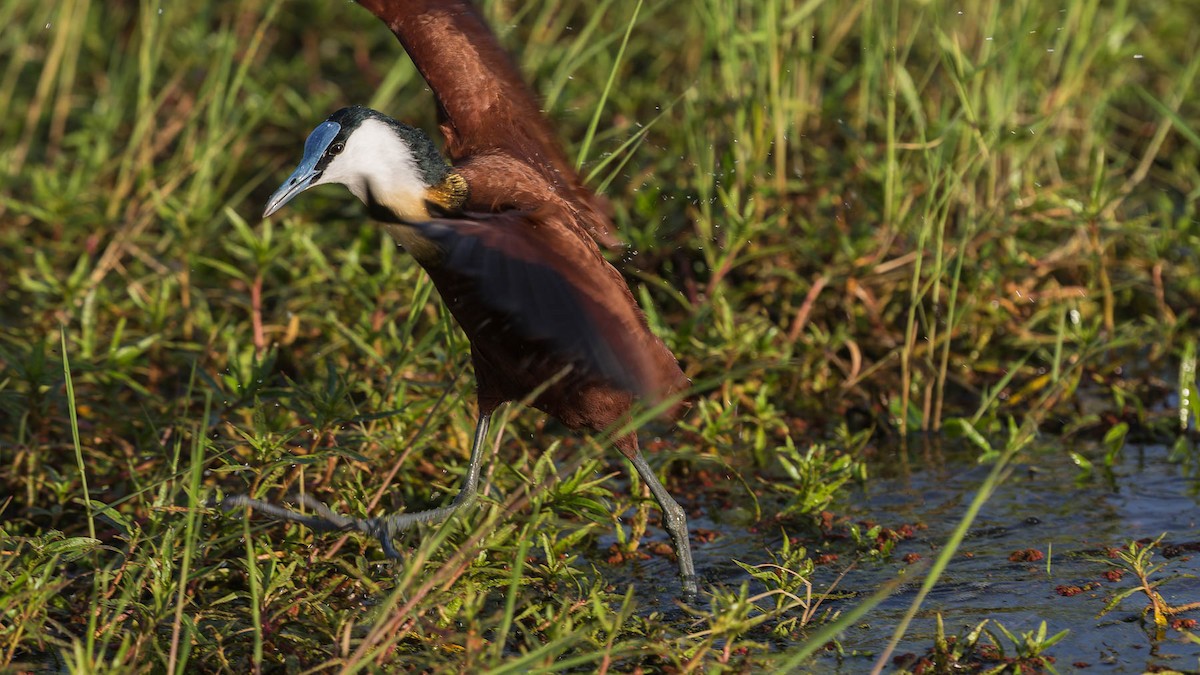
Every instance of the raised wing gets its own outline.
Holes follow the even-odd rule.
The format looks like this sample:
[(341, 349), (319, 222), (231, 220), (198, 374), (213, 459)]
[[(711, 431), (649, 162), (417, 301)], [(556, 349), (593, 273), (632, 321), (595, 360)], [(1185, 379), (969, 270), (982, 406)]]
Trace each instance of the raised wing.
[(606, 202), (586, 187), (568, 160), (550, 125), (514, 63), (478, 11), (468, 0), (357, 0), (393, 31), (430, 87), (438, 103), (442, 129), (451, 158), (456, 164), (477, 155), (502, 154), (533, 167), (545, 180), (548, 191), (571, 195), (588, 230), (602, 243), (615, 244)]

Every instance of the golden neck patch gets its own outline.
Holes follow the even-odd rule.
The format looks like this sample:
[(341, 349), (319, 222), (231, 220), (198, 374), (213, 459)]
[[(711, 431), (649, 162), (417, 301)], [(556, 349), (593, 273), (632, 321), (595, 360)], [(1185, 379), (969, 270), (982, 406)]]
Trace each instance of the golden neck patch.
[(439, 207), (448, 211), (455, 211), (461, 208), (468, 196), (469, 190), (468, 184), (463, 176), (451, 170), (440, 184), (429, 187), (426, 194), (426, 199)]

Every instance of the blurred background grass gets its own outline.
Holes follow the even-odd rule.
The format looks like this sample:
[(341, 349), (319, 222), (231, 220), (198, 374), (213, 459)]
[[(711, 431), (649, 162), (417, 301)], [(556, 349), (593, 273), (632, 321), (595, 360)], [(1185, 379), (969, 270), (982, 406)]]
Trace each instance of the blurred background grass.
[[(361, 102), (434, 132), (434, 102), (391, 33), (352, 3), (289, 2), (179, 3), (15, 0), (0, 5), (0, 522), (2, 532), (0, 666), (162, 670), (397, 664), (428, 670), (611, 664), (717, 668), (744, 642), (748, 661), (773, 657), (752, 638), (799, 611), (750, 601), (724, 589), (687, 624), (604, 582), (607, 569), (638, 549), (649, 514), (640, 487), (615, 478), (625, 467), (595, 445), (522, 410), (501, 433), (479, 517), (426, 531), (393, 577), (380, 573), (378, 551), (354, 538), (331, 556), (335, 536), (204, 512), (202, 504), (221, 489), (272, 497), (303, 488), (349, 513), (424, 505), (456, 490), (474, 421), (467, 345), (421, 273), (343, 192), (323, 189), (281, 217), (259, 222), (263, 201), (298, 159), (305, 134), (335, 108)], [(704, 472), (735, 472), (747, 481), (728, 495), (752, 522), (784, 515), (801, 525), (831, 503), (876, 444), (921, 430), (999, 437), (1012, 421), (1040, 433), (1171, 437), (1200, 407), (1192, 393), (1200, 286), (1200, 97), (1195, 96), (1199, 10), (1193, 2), (905, 2), (551, 1), (482, 5), (531, 82), (576, 157), (611, 73), (617, 73), (582, 170), (611, 197), (628, 251), (614, 255), (653, 323), (703, 391), (692, 414), (652, 458), (691, 510), (705, 507)]]

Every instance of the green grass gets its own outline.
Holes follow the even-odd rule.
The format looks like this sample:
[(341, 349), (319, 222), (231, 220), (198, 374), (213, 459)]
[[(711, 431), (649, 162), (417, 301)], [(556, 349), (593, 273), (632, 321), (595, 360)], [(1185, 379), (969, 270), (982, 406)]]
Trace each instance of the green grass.
[[(670, 578), (625, 586), (627, 559), (665, 540), (641, 487), (596, 439), (574, 436), (530, 410), (511, 410), (485, 466), (483, 499), (472, 513), (404, 540), (407, 557), (392, 567), (368, 541), (220, 513), (205, 504), (228, 491), (273, 499), (301, 489), (353, 515), (437, 503), (458, 488), (475, 422), (467, 345), (424, 276), (343, 191), (322, 189), (282, 216), (258, 222), (264, 199), (296, 162), (307, 131), (342, 104), (366, 103), (433, 131), (435, 106), (394, 37), (366, 11), (346, 2), (110, 3), (70, 0), (0, 5), (0, 393), (0, 670), (68, 667), (77, 671), (362, 670), (403, 665), (413, 670), (521, 672), (544, 669), (713, 671), (808, 664), (814, 652), (879, 601), (805, 595), (804, 550), (747, 551), (749, 570), (770, 562), (796, 572), (707, 590), (687, 611), (674, 609)], [(592, 182), (609, 195), (630, 254), (616, 257), (653, 323), (703, 390), (679, 430), (645, 429), (642, 440), (667, 442), (651, 459), (690, 512), (731, 502), (737, 527), (815, 531), (815, 514), (838, 506), (839, 485), (861, 479), (872, 448), (936, 430), (974, 442), (994, 469), (979, 499), (1002, 481), (1010, 462), (1038, 435), (1102, 437), (1113, 429), (1159, 438), (1196, 427), (1195, 360), (1200, 295), (1200, 106), (1195, 6), (1186, 0), (946, 3), (699, 0), (693, 3), (549, 0), (537, 3), (483, 3)], [(952, 539), (924, 577), (927, 593), (957, 546)], [(712, 474), (735, 477), (708, 491), (695, 487)], [(963, 511), (960, 538), (978, 505)], [(1176, 390), (1178, 410), (1161, 405)]]

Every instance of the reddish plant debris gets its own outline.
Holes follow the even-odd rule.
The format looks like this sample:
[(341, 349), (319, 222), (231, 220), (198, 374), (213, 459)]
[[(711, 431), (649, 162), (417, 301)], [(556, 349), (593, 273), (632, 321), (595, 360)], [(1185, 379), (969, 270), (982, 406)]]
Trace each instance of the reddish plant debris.
[(1056, 586), (1055, 590), (1060, 596), (1067, 597), (1071, 597), (1095, 589), (1101, 585), (1097, 582), (1089, 582), (1081, 586), (1075, 585), (1062, 585)]
[(670, 557), (674, 554), (672, 546), (666, 542), (656, 542), (647, 547), (651, 554), (663, 557)]
[(830, 553), (825, 553), (817, 556), (814, 560), (814, 564), (819, 565), (827, 565), (836, 562), (839, 558), (838, 554)]
[(702, 528), (695, 528), (691, 534), (692, 539), (699, 543), (710, 543), (715, 540), (720, 536), (720, 533), (714, 530)]
[(1186, 618), (1179, 618), (1172, 621), (1171, 626), (1174, 630), (1181, 631), (1190, 631), (1195, 629), (1198, 623), (1196, 619)]
[[(926, 528), (923, 524), (902, 524), (894, 529), (881, 526), (875, 539), (877, 547), (882, 547), (890, 542), (896, 542), (913, 538), (917, 530)], [(874, 524), (864, 522), (860, 524), (866, 529), (870, 529)]]
[(819, 515), (819, 527), (824, 531), (828, 531), (832, 529), (835, 518), (835, 513), (826, 510), (822, 510)]
[(1106, 580), (1110, 582), (1116, 582), (1121, 580), (1125, 573), (1121, 570), (1114, 570), (1107, 570), (1103, 575)]
[(1089, 662), (1077, 661), (1072, 663), (1072, 667), (1082, 669), (1084, 668), (1088, 668), (1092, 665)]
[(960, 554), (965, 558), (970, 559), (974, 558), (976, 554), (974, 552), (968, 551), (964, 551)]
[(976, 649), (981, 658), (991, 661), (1000, 661), (1003, 657), (1003, 653), (997, 646), (990, 644), (986, 644), (982, 645), (978, 645)]
[(913, 564), (921, 560), (921, 556), (916, 553), (909, 553), (904, 555), (902, 559), (906, 564)]
[[(609, 554), (605, 561), (611, 565), (618, 565), (631, 560), (647, 560), (651, 556), (645, 552), (640, 550), (632, 551), (623, 551), (617, 544), (613, 544), (609, 549)], [(666, 548), (670, 549), (669, 544)]]
[(1009, 557), (1009, 561), (1014, 562), (1037, 562), (1044, 559), (1044, 554), (1039, 550), (1030, 548), (1014, 551)]

